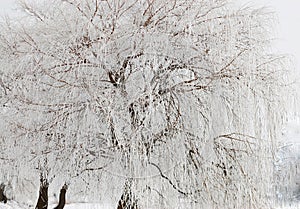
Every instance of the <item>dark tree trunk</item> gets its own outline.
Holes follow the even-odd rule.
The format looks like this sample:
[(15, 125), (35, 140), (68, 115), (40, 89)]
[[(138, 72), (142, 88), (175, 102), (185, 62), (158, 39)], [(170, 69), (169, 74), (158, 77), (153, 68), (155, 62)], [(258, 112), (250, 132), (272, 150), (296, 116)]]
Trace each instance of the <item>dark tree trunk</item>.
[(125, 183), (125, 187), (120, 199), (118, 203), (117, 209), (138, 209), (137, 204), (137, 200), (135, 196), (133, 194), (131, 190), (131, 186), (129, 182)]
[(35, 209), (47, 209), (48, 207), (48, 189), (49, 185), (48, 180), (41, 176), (40, 181), (40, 185), (38, 201), (36, 205)]
[(7, 199), (8, 200), (4, 193), (5, 187), (5, 185), (4, 184), (0, 184), (0, 202), (2, 202), (7, 203)]
[(131, 196), (130, 198), (131, 194), (125, 194), (123, 193), (118, 203), (118, 205), (117, 209), (138, 209), (137, 205), (137, 201), (132, 197)]
[(59, 201), (58, 205), (53, 209), (63, 209), (65, 205), (66, 199), (66, 194), (67, 188), (68, 188), (66, 184), (63, 184), (65, 185), (61, 188), (59, 197)]

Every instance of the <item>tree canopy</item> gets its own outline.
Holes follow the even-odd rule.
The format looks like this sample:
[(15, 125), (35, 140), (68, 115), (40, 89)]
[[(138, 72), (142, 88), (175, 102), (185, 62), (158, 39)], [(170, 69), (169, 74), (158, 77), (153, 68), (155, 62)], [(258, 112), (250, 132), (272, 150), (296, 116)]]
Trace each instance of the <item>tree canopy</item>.
[(0, 33), (1, 109), (0, 113), (3, 123), (1, 145), (5, 147), (0, 153), (0, 162), (8, 166), (7, 175), (14, 173), (23, 181), (29, 173), (35, 172), (36, 180), (30, 173), (29, 178), (37, 184), (40, 173), (51, 182), (66, 182), (71, 185), (69, 190), (74, 198), (78, 195), (83, 199), (82, 191), (92, 200), (117, 202), (123, 191), (129, 190), (142, 208), (175, 208), (182, 203), (191, 208), (208, 207), (239, 208), (267, 208), (273, 200), (274, 158), (279, 131), (287, 113), (283, 101), (286, 94), (287, 71), (284, 56), (270, 53), (270, 36), (272, 15), (264, 10), (248, 8), (235, 9), (225, 0), (51, 0), (43, 1), (26, 0), (19, 2), (24, 13), (21, 19), (4, 22)]

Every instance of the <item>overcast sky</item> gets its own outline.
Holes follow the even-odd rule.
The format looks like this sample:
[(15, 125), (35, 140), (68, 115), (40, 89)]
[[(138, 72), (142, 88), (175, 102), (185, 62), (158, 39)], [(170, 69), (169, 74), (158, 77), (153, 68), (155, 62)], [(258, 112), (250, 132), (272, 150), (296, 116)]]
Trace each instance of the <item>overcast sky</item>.
[[(236, 0), (242, 4), (248, 3), (253, 6), (268, 6), (272, 10), (276, 12), (278, 16), (279, 24), (277, 38), (278, 38), (276, 46), (280, 52), (291, 54), (294, 56), (297, 62), (300, 63), (300, 4), (300, 0)], [(9, 14), (13, 14), (11, 13), (16, 12), (12, 9), (15, 8), (14, 4), (14, 0), (0, 0), (0, 15)], [(299, 71), (300, 71), (299, 64), (298, 65)]]
[(14, 6), (14, 0), (0, 0), (0, 15), (7, 14), (7, 13), (11, 13)]
[(250, 0), (252, 1), (246, 0), (237, 0), (242, 3), (247, 3), (251, 5), (260, 6), (268, 6), (271, 10), (276, 12), (279, 24), (278, 27), (278, 34), (274, 34), (277, 36), (277, 46), (280, 52), (285, 53), (292, 54), (296, 60), (298, 68), (300, 67), (300, 27), (300, 0)]

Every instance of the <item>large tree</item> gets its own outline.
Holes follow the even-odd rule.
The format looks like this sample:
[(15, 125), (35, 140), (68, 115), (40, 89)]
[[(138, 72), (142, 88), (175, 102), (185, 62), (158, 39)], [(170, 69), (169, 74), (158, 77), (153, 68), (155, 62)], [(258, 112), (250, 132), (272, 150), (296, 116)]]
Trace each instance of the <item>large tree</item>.
[(285, 116), (285, 109), (281, 102), (284, 92), (287, 72), (283, 65), (284, 57), (270, 53), (269, 22), (271, 15), (261, 10), (246, 8), (234, 10), (226, 0), (63, 0), (31, 1), (23, 0), (20, 4), (25, 14), (18, 21), (9, 21), (2, 25), (0, 40), (3, 106), (1, 112), (8, 128), (4, 130), (6, 143), (13, 144), (16, 150), (22, 150), (22, 156), (0, 152), (14, 162), (22, 162), (17, 168), (24, 172), (36, 171), (37, 181), (40, 175), (50, 183), (56, 179), (70, 184), (69, 192), (88, 191), (101, 201), (115, 201), (116, 207), (129, 208), (147, 208), (177, 208), (182, 204), (191, 208), (215, 207), (220, 208), (266, 208), (272, 204), (273, 163), (278, 131)]

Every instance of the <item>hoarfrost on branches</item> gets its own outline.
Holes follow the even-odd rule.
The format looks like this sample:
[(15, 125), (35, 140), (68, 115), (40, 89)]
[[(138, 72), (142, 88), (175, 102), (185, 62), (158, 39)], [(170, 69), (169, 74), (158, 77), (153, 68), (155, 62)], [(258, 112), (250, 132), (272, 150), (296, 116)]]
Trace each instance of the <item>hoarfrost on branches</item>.
[(20, 3), (25, 15), (20, 20), (3, 23), (0, 36), (1, 70), (1, 117), (4, 125), (0, 144), (6, 148), (0, 151), (0, 159), (8, 168), (0, 168), (7, 171), (3, 178), (18, 181), (18, 187), (34, 188), (40, 175), (54, 185), (66, 182), (70, 187), (70, 198), (90, 200), (117, 202), (126, 192), (141, 208), (178, 208), (182, 204), (191, 208), (219, 207), (226, 208), (267, 208), (272, 204), (274, 191), (274, 151), (277, 145), (278, 132), (285, 117), (284, 97), (286, 80), (285, 56), (269, 54), (269, 21), (272, 15), (262, 10), (247, 8), (233, 10), (226, 0), (124, 0), (86, 1), (72, 0), (24, 1)]

